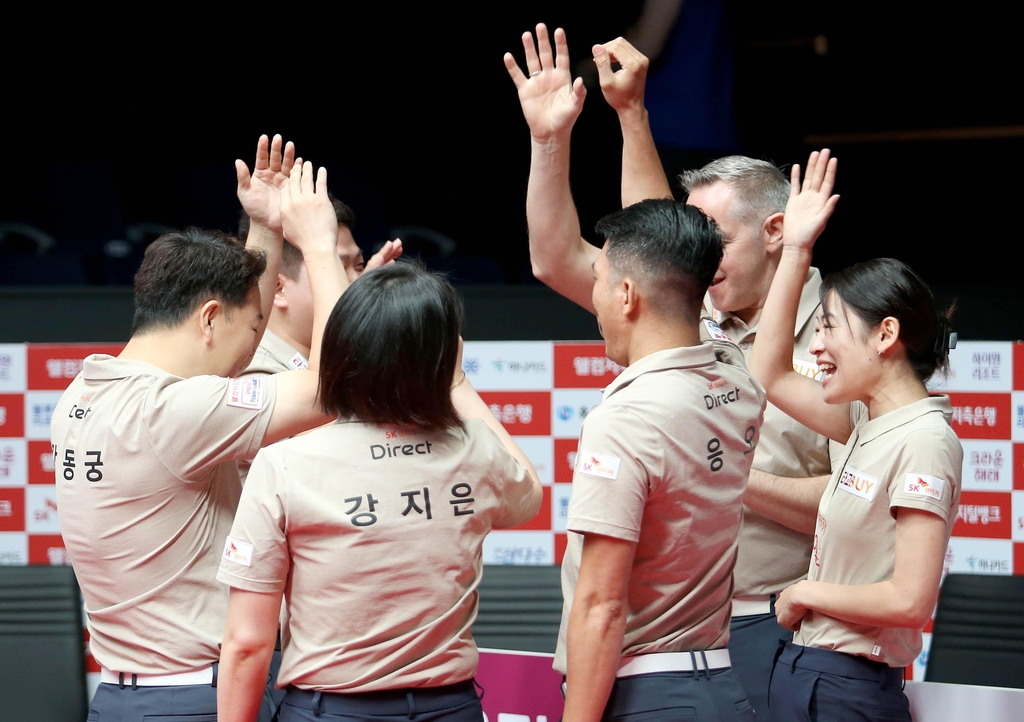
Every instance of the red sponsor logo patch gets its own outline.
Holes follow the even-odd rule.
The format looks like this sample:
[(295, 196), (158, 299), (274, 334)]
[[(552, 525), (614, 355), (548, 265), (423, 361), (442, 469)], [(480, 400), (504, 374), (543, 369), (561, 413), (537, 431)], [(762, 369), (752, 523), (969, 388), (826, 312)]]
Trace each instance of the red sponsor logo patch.
[(29, 564), (47, 565), (56, 566), (70, 564), (62, 537), (58, 534), (50, 534), (42, 535), (30, 534), (28, 539), (29, 543)]
[(959, 507), (952, 534), (953, 536), (1009, 539), (1012, 534), (1012, 516), (1011, 503), (1012, 495), (1008, 492), (996, 492), (962, 491), (960, 498)]
[(952, 427), (960, 438), (969, 439), (1011, 439), (1011, 395), (1007, 393), (949, 393), (952, 410)]
[(492, 391), (479, 393), (494, 415), (512, 435), (527, 436), (546, 436), (551, 434), (551, 392)]
[(25, 487), (10, 487), (8, 488), (0, 488), (0, 532), (25, 531)]
[(603, 388), (618, 376), (624, 368), (606, 357), (606, 349), (604, 343), (554, 343), (554, 388)]
[(28, 441), (27, 447), (28, 451), (28, 484), (34, 484), (55, 485), (54, 458), (51, 443), (47, 441)]
[(576, 464), (576, 460), (578, 445), (578, 439), (554, 439), (554, 483), (571, 483)]
[(0, 437), (24, 437), (24, 396), (20, 394), (0, 394)]
[(118, 355), (123, 349), (125, 344), (29, 344), (27, 353), (28, 390), (64, 390), (82, 369), (82, 362), (88, 356), (94, 354)]

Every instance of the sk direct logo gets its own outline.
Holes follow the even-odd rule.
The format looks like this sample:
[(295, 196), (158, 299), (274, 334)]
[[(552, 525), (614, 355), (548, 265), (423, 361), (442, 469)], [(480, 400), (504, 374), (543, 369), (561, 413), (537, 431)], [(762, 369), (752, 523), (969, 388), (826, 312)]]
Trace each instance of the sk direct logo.
[(224, 558), (247, 567), (251, 567), (253, 545), (227, 537), (224, 550), (223, 557)]
[(603, 478), (612, 479), (616, 479), (618, 474), (621, 459), (613, 456), (593, 453), (586, 451), (582, 451), (577, 455), (578, 465), (578, 472)]
[(914, 474), (906, 474), (904, 493), (920, 496), (924, 496), (938, 501), (942, 501), (944, 490), (944, 482), (936, 477)]

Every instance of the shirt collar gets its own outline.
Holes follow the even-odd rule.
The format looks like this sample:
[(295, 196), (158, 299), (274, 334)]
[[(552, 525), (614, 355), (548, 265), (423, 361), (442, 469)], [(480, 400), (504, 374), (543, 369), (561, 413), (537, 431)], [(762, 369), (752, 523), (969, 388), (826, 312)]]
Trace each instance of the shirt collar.
[(105, 354), (94, 354), (87, 357), (83, 363), (83, 377), (89, 381), (100, 381), (121, 379), (133, 376), (155, 376), (166, 377), (174, 375), (154, 365), (134, 359), (124, 359)]
[(292, 347), (288, 343), (268, 329), (266, 329), (260, 343), (261, 347), (277, 360), (289, 368), (299, 368), (291, 361), (297, 356), (308, 366), (308, 360), (303, 354)]
[[(818, 268), (811, 267), (808, 271), (802, 290), (797, 313), (797, 319), (794, 337), (800, 336), (808, 323), (812, 321), (820, 303), (819, 293), (822, 280)], [(731, 336), (738, 341), (748, 335), (756, 333), (757, 329), (756, 322), (752, 327), (748, 327), (741, 319), (730, 312), (720, 311), (714, 308), (708, 295), (706, 294), (704, 303), (712, 318)]]
[(630, 365), (620, 373), (618, 377), (607, 386), (603, 394), (603, 399), (607, 400), (611, 395), (624, 388), (641, 375), (648, 373), (677, 368), (689, 368), (703, 366), (715, 363), (716, 359), (713, 343), (705, 342), (699, 345), (666, 349), (649, 354)]
[(909, 423), (928, 414), (940, 414), (948, 424), (952, 416), (952, 410), (949, 397), (945, 395), (934, 395), (914, 402), (872, 419), (861, 425), (858, 434), (857, 445), (863, 445), (881, 436), (886, 433)]

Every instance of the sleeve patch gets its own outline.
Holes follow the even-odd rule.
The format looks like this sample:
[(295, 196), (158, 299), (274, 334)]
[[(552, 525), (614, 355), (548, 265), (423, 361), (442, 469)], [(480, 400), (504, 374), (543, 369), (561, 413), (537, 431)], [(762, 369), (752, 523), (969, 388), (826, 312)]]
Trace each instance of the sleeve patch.
[(710, 337), (713, 340), (732, 342), (732, 340), (715, 321), (705, 318), (703, 322)]
[(918, 474), (907, 473), (903, 492), (909, 495), (914, 495), (927, 497), (937, 501), (942, 501), (944, 493), (945, 481), (941, 479), (931, 476)]
[(610, 455), (598, 454), (587, 451), (580, 451), (577, 456), (576, 472), (609, 479), (616, 479), (618, 475), (621, 459)]
[(243, 542), (227, 537), (223, 554), (223, 558), (247, 567), (251, 566), (253, 547), (251, 544)]
[(308, 369), (308, 362), (306, 358), (300, 353), (296, 352), (289, 360), (289, 364), (295, 369)]
[(265, 379), (260, 377), (248, 377), (244, 378), (229, 378), (227, 401), (227, 406), (256, 410), (262, 410), (264, 403)]

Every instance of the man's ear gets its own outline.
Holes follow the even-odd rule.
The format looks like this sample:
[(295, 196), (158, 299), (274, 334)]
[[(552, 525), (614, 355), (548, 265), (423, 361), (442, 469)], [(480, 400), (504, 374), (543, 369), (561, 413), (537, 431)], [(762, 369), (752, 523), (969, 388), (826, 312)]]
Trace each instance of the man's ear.
[(210, 344), (213, 340), (213, 329), (215, 323), (220, 323), (221, 317), (225, 314), (225, 309), (219, 300), (215, 299), (210, 299), (200, 306), (195, 315), (195, 319), (204, 343)]
[(634, 321), (639, 310), (641, 298), (641, 292), (637, 283), (631, 278), (627, 276), (622, 279), (617, 290), (617, 297), (621, 296), (621, 305), (622, 315)]
[(277, 279), (273, 304), (274, 307), (286, 310), (288, 306), (288, 299), (285, 290), (286, 277), (282, 274), (278, 274)]
[(781, 250), (782, 246), (784, 219), (784, 214), (779, 212), (769, 215), (762, 224), (761, 232), (768, 255)]

